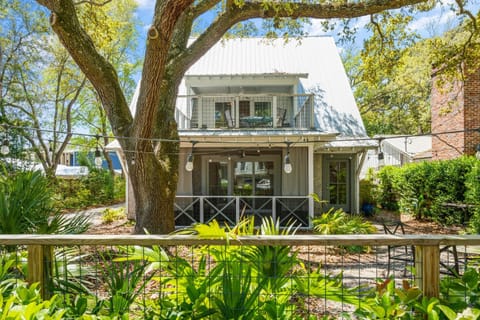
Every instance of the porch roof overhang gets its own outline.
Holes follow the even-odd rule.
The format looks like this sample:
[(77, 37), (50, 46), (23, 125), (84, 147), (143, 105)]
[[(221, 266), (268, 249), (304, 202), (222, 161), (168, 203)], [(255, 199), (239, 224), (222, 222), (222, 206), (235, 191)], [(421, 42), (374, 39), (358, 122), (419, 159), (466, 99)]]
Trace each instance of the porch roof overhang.
[(181, 147), (191, 147), (192, 140), (196, 142), (195, 147), (209, 147), (214, 146), (242, 147), (256, 145), (261, 147), (284, 146), (287, 141), (292, 142), (293, 145), (310, 144), (308, 143), (323, 145), (328, 142), (334, 140), (338, 133), (326, 132), (315, 130), (303, 130), (299, 129), (295, 130), (268, 129), (262, 130), (227, 130), (212, 129), (208, 130), (182, 130), (178, 132), (181, 140)]
[(317, 145), (314, 150), (315, 152), (319, 153), (342, 152), (352, 152), (365, 151), (369, 149), (377, 149), (379, 146), (378, 140), (366, 136), (356, 137), (349, 137), (337, 136), (335, 140), (329, 141), (322, 145)]

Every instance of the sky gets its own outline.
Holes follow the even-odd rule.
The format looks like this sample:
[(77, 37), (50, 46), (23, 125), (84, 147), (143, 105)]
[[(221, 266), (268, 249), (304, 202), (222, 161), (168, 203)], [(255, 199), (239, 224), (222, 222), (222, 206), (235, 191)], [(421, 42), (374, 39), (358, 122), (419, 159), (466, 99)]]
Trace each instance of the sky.
[[(437, 7), (433, 10), (426, 13), (418, 14), (410, 24), (410, 29), (419, 33), (422, 37), (426, 38), (439, 35), (452, 28), (458, 21), (455, 12), (450, 10), (450, 6), (455, 3), (455, 0), (443, 0), (443, 5)], [(137, 15), (141, 21), (144, 35), (151, 23), (155, 0), (136, 0), (138, 4)], [(363, 27), (368, 23), (370, 17), (363, 17), (356, 20), (355, 24), (359, 30), (356, 41), (352, 46), (361, 48), (364, 38), (368, 35)], [(337, 39), (336, 30), (328, 34), (322, 30), (321, 22), (318, 20), (313, 20), (311, 25), (307, 27), (307, 31), (310, 36), (330, 35)], [(480, 9), (480, 0), (470, 0), (467, 9), (471, 10), (476, 14)]]

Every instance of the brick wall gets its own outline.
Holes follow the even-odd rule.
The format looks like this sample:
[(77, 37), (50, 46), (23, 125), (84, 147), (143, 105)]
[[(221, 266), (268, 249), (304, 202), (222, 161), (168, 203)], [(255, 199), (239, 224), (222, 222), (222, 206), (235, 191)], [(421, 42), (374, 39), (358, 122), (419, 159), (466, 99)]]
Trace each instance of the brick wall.
[(480, 128), (480, 68), (475, 72), (470, 74), (465, 83), (464, 95), (465, 115), (465, 128), (470, 130), (465, 133), (465, 153), (469, 155), (475, 154), (477, 144), (480, 144), (480, 131), (477, 130)]
[(464, 154), (471, 155), (475, 154), (476, 146), (480, 141), (480, 132), (472, 131), (480, 127), (480, 69), (470, 75), (464, 81), (444, 82), (439, 77), (433, 78), (433, 85), (431, 97), (432, 139), (432, 158), (435, 160), (442, 160), (456, 158)]

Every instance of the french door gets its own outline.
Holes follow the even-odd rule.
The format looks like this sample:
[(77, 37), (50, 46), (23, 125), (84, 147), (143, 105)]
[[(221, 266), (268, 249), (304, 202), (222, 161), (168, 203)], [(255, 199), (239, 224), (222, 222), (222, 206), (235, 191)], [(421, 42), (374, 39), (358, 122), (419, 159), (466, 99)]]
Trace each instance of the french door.
[(351, 186), (350, 159), (326, 159), (324, 162), (323, 174), (324, 178), (323, 189), (323, 199), (328, 201), (327, 207), (340, 208), (349, 213), (351, 209)]

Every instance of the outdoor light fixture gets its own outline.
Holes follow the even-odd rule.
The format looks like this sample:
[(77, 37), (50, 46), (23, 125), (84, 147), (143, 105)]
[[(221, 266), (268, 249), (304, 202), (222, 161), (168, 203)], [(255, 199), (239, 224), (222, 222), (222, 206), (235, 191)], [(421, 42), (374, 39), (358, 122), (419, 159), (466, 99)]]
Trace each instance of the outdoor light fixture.
[(378, 165), (379, 167), (384, 166), (385, 162), (384, 161), (384, 154), (381, 150), (378, 154)]
[(8, 155), (10, 151), (9, 144), (9, 143), (8, 139), (4, 139), (4, 140), (0, 148), (0, 153), (5, 156), (6, 155)]
[(99, 136), (96, 136), (97, 142), (96, 149), (94, 155), (95, 156), (94, 161), (96, 168), (100, 169), (102, 166), (102, 160), (101, 153), (98, 146), (99, 146)]
[(103, 163), (100, 151), (97, 145), (95, 152), (95, 160), (94, 158), (95, 165), (97, 168), (101, 168), (102, 166), (102, 161)]
[(384, 154), (382, 150), (382, 144), (383, 140), (381, 139), (379, 140), (379, 144), (378, 161), (378, 167), (380, 167), (384, 166), (385, 163), (384, 158)]
[(290, 154), (290, 144), (293, 142), (288, 141), (284, 142), (287, 144), (287, 153), (284, 159), (284, 172), (288, 174), (290, 174), (292, 171), (292, 165), (290, 159), (289, 152)]
[(190, 153), (189, 153), (187, 157), (187, 161), (185, 166), (185, 170), (189, 172), (193, 171), (194, 167), (193, 160), (194, 157), (193, 156), (194, 147), (197, 142), (196, 141), (192, 141), (192, 149)]
[(478, 144), (476, 148), (475, 158), (476, 157), (479, 161), (480, 159), (480, 144)]

